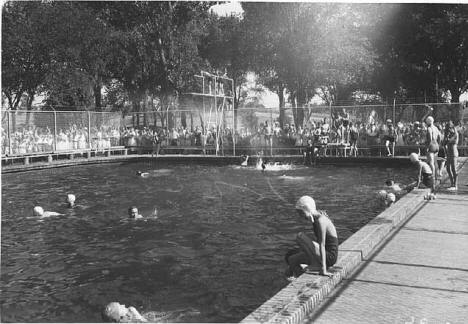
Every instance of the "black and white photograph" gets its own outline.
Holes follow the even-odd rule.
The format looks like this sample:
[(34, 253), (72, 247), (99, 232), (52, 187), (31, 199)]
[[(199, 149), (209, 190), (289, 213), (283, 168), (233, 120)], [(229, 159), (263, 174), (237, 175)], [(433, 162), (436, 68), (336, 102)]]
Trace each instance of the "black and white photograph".
[(3, 0), (1, 18), (1, 188), (0, 323), (233, 323), (346, 324), (350, 323), (459, 324), (468, 322), (468, 1), (409, 2), (227, 1), (115, 1)]

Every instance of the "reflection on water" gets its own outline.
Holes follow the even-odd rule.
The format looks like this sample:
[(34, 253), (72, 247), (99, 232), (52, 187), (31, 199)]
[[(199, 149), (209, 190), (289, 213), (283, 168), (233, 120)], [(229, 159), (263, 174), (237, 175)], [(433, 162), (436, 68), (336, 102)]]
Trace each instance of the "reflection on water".
[[(174, 166), (144, 163), (76, 167), (3, 175), (2, 189), (1, 322), (99, 322), (101, 307), (111, 301), (132, 305), (143, 311), (179, 311), (178, 322), (237, 322), (287, 284), (283, 274), (285, 268), (283, 254), (294, 245), (294, 235), (305, 227), (296, 215), (292, 207), (299, 196), (308, 194), (316, 198), (318, 208), (327, 210), (337, 227), (340, 243), (381, 211), (373, 196), (382, 186), (388, 172), (386, 168), (321, 166), (314, 168), (292, 166), (273, 172), (259, 172), (255, 167), (182, 165)], [(127, 208), (135, 204), (143, 215), (150, 215), (157, 207), (158, 219), (126, 220)], [(31, 217), (34, 205), (65, 214), (40, 221)], [(406, 184), (411, 170), (395, 170), (395, 181)], [(75, 209), (66, 209), (65, 202), (66, 193), (75, 193), (77, 200)], [(145, 178), (136, 175), (137, 170), (149, 172), (150, 176)]]

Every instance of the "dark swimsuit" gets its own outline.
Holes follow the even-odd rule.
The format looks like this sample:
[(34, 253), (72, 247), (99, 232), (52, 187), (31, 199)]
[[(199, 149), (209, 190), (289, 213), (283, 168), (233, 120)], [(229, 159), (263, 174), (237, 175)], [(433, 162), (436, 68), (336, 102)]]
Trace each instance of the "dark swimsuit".
[[(314, 247), (314, 240), (308, 235), (302, 232), (297, 235), (296, 241), (299, 245), (299, 248), (292, 249), (286, 253), (285, 260), (289, 267), (287, 276), (298, 276), (304, 272), (300, 264), (309, 264), (311, 259), (315, 259), (316, 257), (313, 251)], [(327, 268), (334, 265), (336, 263), (338, 254), (338, 238), (327, 234), (325, 242), (325, 256)], [(314, 222), (313, 225), (314, 233), (319, 243), (321, 239), (320, 232), (320, 227), (316, 225), (319, 222)], [(323, 211), (319, 211), (324, 215), (327, 214)]]
[(432, 174), (428, 174), (423, 172), (422, 175), (422, 182), (426, 187), (431, 188), (433, 186), (434, 182), (434, 178)]

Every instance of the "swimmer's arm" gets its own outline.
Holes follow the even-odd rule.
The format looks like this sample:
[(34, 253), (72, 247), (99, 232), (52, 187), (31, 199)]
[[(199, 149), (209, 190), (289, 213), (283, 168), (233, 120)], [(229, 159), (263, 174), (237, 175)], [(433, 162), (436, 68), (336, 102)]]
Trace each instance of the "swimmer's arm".
[(327, 224), (326, 226), (325, 222), (320, 222), (320, 224), (321, 238), (319, 243), (320, 247), (320, 251), (322, 267), (322, 270), (320, 274), (327, 276), (332, 276), (330, 275), (332, 274), (327, 271), (326, 258), (325, 241), (326, 243), (326, 230)]
[(129, 309), (129, 311), (132, 315), (134, 320), (144, 322), (149, 322), (132, 306), (130, 306)]
[(44, 212), (44, 217), (57, 216), (62, 216), (63, 214), (56, 212), (51, 211), (48, 211)]

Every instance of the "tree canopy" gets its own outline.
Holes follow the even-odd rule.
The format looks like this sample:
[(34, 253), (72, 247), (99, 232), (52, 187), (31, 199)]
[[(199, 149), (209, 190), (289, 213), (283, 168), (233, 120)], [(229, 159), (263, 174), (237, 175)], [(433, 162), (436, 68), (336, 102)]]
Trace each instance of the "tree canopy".
[(286, 93), (292, 105), (296, 125), (304, 119), (302, 107), (316, 94), (320, 94), (327, 103), (335, 105), (352, 100), (354, 93), (368, 93), (383, 99), (411, 100), (442, 100), (442, 94), (450, 93), (453, 102), (468, 88), (468, 6), (459, 4), (264, 3), (242, 2), (243, 16), (218, 16), (210, 12), (211, 2), (167, 1), (139, 1), (135, 2), (79, 1), (11, 1), (4, 4), (2, 15), (2, 94), (10, 109), (19, 109), (23, 98), (28, 97), (26, 108), (30, 109), (33, 98), (40, 93), (49, 105), (69, 109), (88, 109), (101, 110), (103, 105), (113, 105), (115, 110), (124, 109), (124, 102), (129, 102), (132, 110), (141, 112), (148, 100), (157, 98), (161, 107), (173, 106), (183, 94), (196, 87), (195, 75), (203, 69), (213, 73), (226, 74), (235, 80), (235, 107), (237, 107), (247, 73), (255, 72), (259, 82), (279, 96), (280, 116), (284, 116)]

